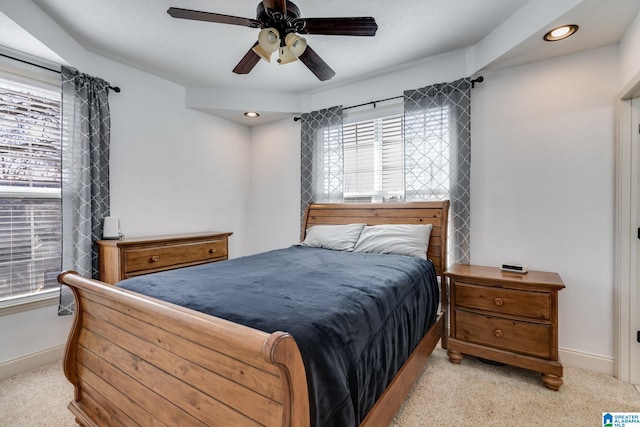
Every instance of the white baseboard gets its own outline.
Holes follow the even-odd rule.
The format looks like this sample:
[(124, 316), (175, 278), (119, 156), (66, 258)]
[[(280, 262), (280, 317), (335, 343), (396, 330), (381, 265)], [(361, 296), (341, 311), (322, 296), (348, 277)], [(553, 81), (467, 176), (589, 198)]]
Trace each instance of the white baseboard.
[(560, 359), (562, 364), (567, 367), (574, 367), (584, 369), (609, 375), (615, 376), (615, 359), (611, 357), (607, 357), (569, 349), (559, 348)]
[(19, 358), (0, 363), (0, 380), (11, 377), (18, 374), (58, 360), (62, 360), (64, 356), (65, 344), (38, 352), (23, 356)]

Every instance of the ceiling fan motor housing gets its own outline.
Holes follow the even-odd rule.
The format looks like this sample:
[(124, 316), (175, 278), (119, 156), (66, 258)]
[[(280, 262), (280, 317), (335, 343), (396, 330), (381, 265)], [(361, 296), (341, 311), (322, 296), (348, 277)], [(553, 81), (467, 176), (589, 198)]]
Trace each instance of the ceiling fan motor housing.
[(304, 19), (300, 19), (301, 12), (295, 4), (289, 1), (286, 1), (286, 13), (281, 13), (283, 12), (266, 9), (262, 2), (258, 3), (256, 10), (256, 20), (262, 24), (262, 28), (274, 28), (281, 34), (281, 43), (284, 45), (286, 34), (299, 32), (304, 28), (305, 24)]

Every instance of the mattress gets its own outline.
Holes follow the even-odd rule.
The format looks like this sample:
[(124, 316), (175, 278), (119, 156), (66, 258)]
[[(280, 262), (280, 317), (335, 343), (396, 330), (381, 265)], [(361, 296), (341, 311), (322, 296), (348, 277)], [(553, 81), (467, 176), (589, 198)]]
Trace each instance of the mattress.
[(293, 336), (300, 350), (305, 366), (310, 399), (311, 425), (317, 427), (340, 426), (351, 427), (359, 424), (400, 368), (436, 318), (439, 294), (435, 270), (430, 261), (413, 257), (337, 251), (295, 245), (291, 247), (224, 261), (140, 276), (119, 282), (117, 286), (267, 332), (286, 331)]

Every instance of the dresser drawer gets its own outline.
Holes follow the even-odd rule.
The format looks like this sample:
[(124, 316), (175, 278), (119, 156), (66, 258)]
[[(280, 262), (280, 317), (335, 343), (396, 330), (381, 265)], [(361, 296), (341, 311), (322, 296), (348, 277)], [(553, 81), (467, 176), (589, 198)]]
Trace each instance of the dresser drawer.
[(493, 312), (496, 313), (523, 317), (540, 320), (549, 320), (551, 315), (551, 294), (544, 292), (534, 292), (521, 290), (505, 289), (494, 287), (480, 286), (462, 282), (456, 280), (454, 284), (455, 300), (456, 306)]
[(212, 240), (210, 241), (191, 243), (186, 243), (125, 249), (123, 256), (125, 276), (134, 273), (139, 273), (149, 270), (164, 269), (168, 267), (204, 262), (220, 258), (227, 257), (227, 240)]
[(462, 310), (456, 310), (455, 338), (477, 344), (547, 359), (552, 358), (552, 325), (532, 323), (473, 313)]

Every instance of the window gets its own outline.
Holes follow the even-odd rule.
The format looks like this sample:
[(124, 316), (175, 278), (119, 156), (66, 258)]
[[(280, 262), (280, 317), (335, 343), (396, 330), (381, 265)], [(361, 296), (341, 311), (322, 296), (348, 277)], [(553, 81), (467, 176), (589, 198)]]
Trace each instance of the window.
[(56, 277), (61, 268), (61, 230), (62, 226), (61, 207), (61, 90), (36, 82), (28, 82), (0, 77), (0, 303), (15, 299), (58, 289)]
[[(440, 200), (448, 198), (450, 193), (449, 169), (450, 165), (450, 130), (449, 110), (447, 106), (428, 108), (412, 115), (407, 119), (401, 108), (392, 106), (381, 111), (367, 111), (346, 116), (342, 131), (344, 201), (356, 203), (377, 202), (398, 202), (416, 200)], [(406, 135), (405, 120), (411, 120), (410, 134)], [(412, 143), (406, 146), (405, 138), (410, 138)], [(324, 160), (326, 171), (328, 159)], [(325, 146), (328, 137), (325, 131)]]
[(402, 101), (395, 101), (396, 97), (374, 102), (373, 108), (359, 109), (369, 103), (344, 108), (337, 106), (302, 115), (301, 184), (301, 206), (306, 207), (309, 203), (356, 202), (402, 202), (451, 200), (449, 224), (453, 262), (469, 263), (470, 221), (471, 142), (470, 94), (472, 82), (468, 77), (453, 82), (437, 84), (403, 92)]

